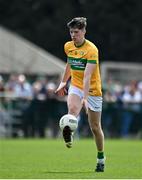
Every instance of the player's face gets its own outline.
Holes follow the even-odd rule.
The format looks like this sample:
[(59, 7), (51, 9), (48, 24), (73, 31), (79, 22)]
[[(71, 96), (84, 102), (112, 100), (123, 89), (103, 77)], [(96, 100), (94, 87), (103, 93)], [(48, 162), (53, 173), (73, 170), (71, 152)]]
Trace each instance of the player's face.
[(70, 27), (70, 32), (71, 38), (74, 42), (77, 46), (78, 45), (81, 44), (84, 40), (85, 33), (85, 29), (71, 28)]

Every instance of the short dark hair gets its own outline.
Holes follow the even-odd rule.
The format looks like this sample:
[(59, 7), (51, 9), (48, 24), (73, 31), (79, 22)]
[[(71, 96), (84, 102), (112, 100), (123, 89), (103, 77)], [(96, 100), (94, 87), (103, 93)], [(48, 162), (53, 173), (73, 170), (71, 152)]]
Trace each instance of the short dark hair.
[(81, 29), (86, 28), (87, 24), (87, 18), (83, 17), (77, 17), (73, 18), (70, 22), (67, 23), (67, 27), (70, 28), (76, 28)]

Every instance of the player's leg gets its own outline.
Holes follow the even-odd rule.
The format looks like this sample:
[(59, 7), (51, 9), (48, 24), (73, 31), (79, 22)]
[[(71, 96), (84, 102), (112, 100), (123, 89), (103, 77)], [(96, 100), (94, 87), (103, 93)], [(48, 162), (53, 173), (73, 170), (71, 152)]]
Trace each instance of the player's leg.
[(97, 149), (99, 151), (104, 151), (104, 136), (101, 126), (101, 112), (96, 112), (89, 109), (88, 112), (88, 118), (90, 127), (93, 134), (95, 138)]
[(75, 116), (76, 118), (78, 116), (82, 107), (81, 102), (81, 100), (79, 96), (75, 94), (69, 94), (68, 97), (67, 101), (68, 109), (68, 114), (71, 114)]
[[(78, 88), (74, 87), (70, 87), (69, 92), (68, 98), (67, 100), (68, 110), (68, 114), (71, 114), (75, 116), (76, 117), (78, 116), (82, 107), (81, 102), (81, 93), (80, 95), (81, 91)], [(70, 148), (72, 147), (73, 137), (73, 132), (71, 132), (71, 129), (69, 127), (65, 127), (63, 130), (63, 136), (67, 147)]]
[(102, 130), (101, 124), (101, 120), (102, 104), (102, 97), (98, 97), (90, 96), (88, 98), (88, 108), (89, 106), (88, 114), (88, 118), (90, 127), (94, 136), (98, 152), (97, 157), (97, 165), (96, 170), (97, 172), (104, 171), (104, 165), (105, 161), (104, 152), (104, 134)]
[(99, 152), (102, 151), (104, 151), (104, 136), (101, 126), (101, 121), (100, 123), (101, 116), (101, 112), (95, 112), (89, 109), (88, 114), (88, 118), (90, 126), (90, 127), (95, 138), (97, 149)]
[(101, 125), (101, 112), (96, 112), (89, 109), (88, 114), (88, 118), (90, 127), (94, 136), (98, 152), (97, 157), (97, 162), (96, 171), (99, 172), (103, 172), (104, 170), (105, 159), (104, 154), (104, 136)]

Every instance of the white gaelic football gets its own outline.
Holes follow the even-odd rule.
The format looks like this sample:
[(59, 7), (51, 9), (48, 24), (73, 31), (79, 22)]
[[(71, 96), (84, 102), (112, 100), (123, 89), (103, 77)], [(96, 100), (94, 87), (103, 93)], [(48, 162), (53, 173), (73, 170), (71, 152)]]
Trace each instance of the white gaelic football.
[(76, 117), (70, 114), (65, 114), (67, 115), (62, 116), (59, 122), (60, 129), (63, 130), (65, 126), (66, 128), (66, 126), (70, 127), (71, 131), (75, 131), (77, 129), (78, 125), (78, 121)]

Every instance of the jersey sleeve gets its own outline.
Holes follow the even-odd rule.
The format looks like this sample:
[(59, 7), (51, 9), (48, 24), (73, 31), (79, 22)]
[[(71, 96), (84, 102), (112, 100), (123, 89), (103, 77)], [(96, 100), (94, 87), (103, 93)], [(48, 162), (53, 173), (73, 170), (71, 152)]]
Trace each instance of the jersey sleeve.
[(87, 63), (96, 64), (98, 64), (98, 50), (96, 49), (91, 49), (88, 54), (87, 61)]
[(64, 45), (64, 51), (67, 56), (68, 54), (68, 49), (69, 43), (67, 41)]

